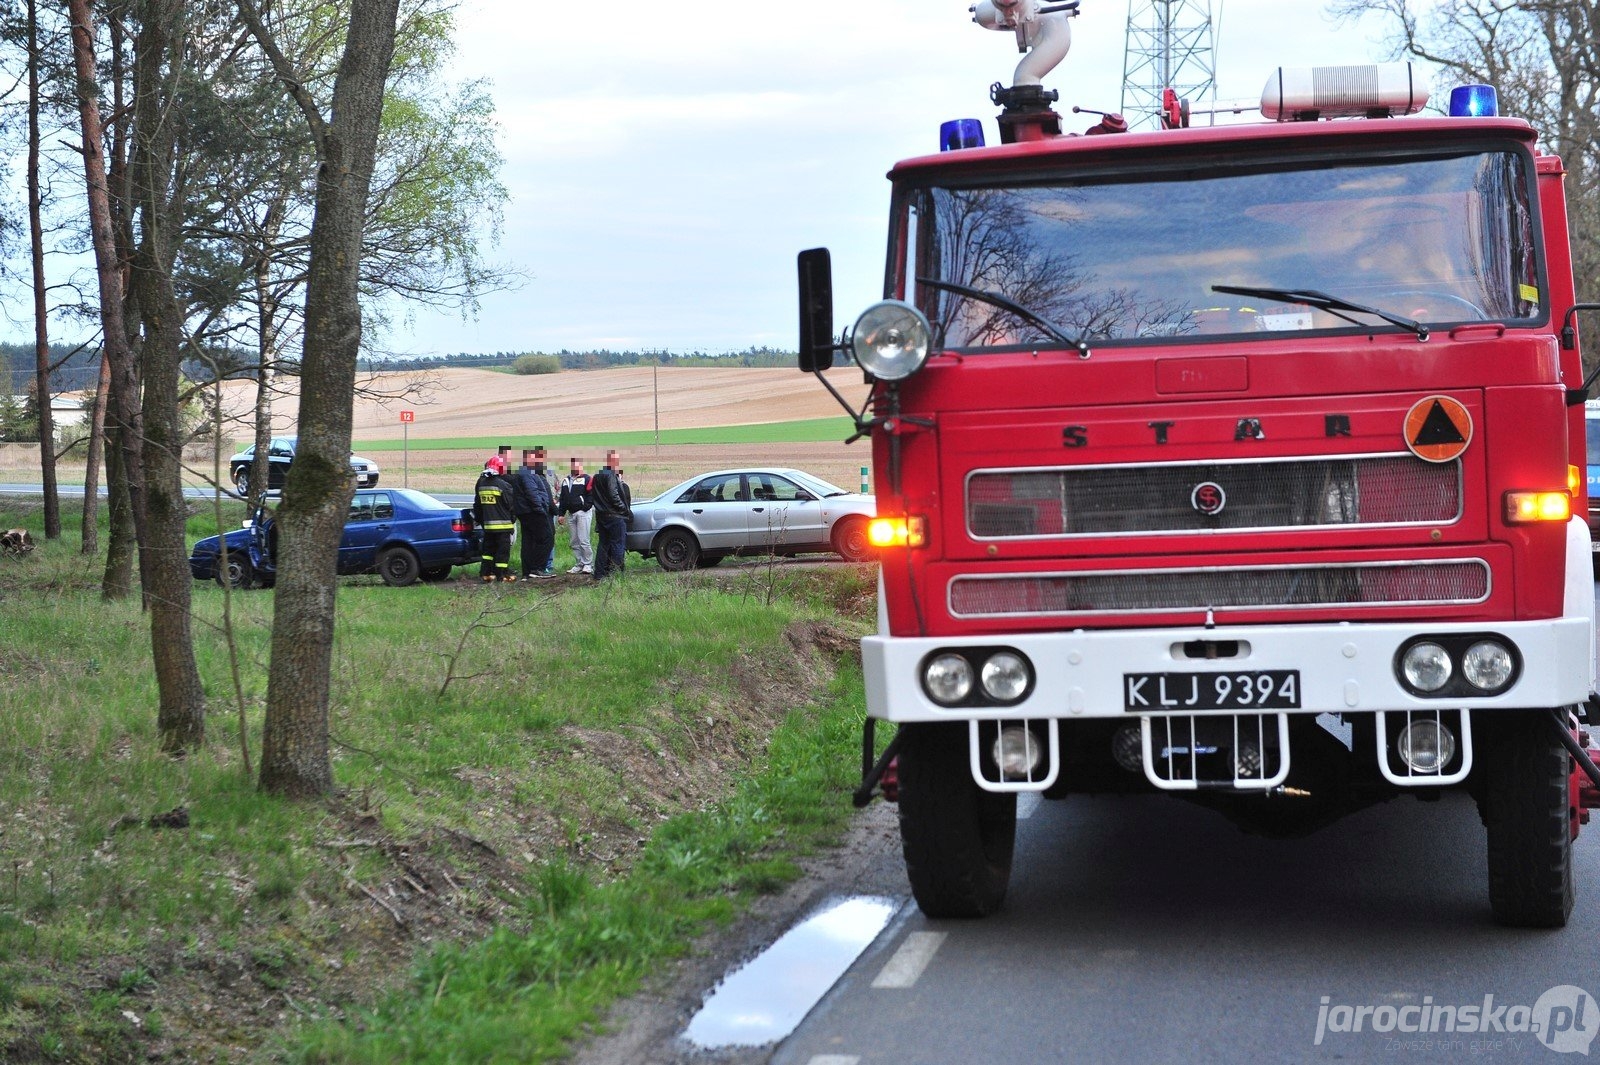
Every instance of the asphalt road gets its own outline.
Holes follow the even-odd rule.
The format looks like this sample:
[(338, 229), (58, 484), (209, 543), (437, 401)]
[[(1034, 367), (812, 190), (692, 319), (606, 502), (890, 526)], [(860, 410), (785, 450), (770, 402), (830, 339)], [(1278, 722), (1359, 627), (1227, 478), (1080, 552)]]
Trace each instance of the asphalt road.
[[(1003, 912), (982, 922), (928, 921), (910, 904), (771, 1057), (772, 1065), (966, 1065), (978, 1062), (1088, 1063), (1526, 1061), (1588, 1059), (1547, 1050), (1533, 1033), (1415, 1034), (1363, 1031), (1317, 1031), (1325, 996), (1332, 1028), (1345, 1027), (1361, 1006), (1386, 1025), (1384, 1007), (1427, 1006), (1404, 1016), (1412, 1027), (1437, 1006), (1484, 1006), (1505, 1026), (1501, 1006), (1535, 1008), (1548, 990), (1570, 984), (1600, 998), (1600, 821), (1576, 841), (1578, 903), (1568, 928), (1556, 933), (1496, 928), (1487, 911), (1484, 834), (1470, 798), (1451, 796), (1432, 804), (1405, 798), (1360, 813), (1303, 840), (1281, 841), (1247, 836), (1213, 813), (1167, 797), (1083, 798), (1039, 803), (1020, 824), (1012, 887)], [(1573, 1028), (1600, 1031), (1600, 1012), (1585, 1012)]]

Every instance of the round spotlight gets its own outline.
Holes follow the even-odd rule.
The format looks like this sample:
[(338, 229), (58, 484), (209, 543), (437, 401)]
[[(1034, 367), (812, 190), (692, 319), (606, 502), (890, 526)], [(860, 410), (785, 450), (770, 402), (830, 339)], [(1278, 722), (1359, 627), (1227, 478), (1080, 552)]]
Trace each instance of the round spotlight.
[(1509, 649), (1497, 641), (1483, 640), (1470, 646), (1462, 657), (1462, 673), (1474, 687), (1487, 692), (1495, 692), (1504, 687), (1511, 678), (1514, 668), (1514, 660)]
[(925, 690), (933, 701), (946, 705), (955, 705), (965, 700), (972, 690), (974, 682), (974, 674), (970, 663), (960, 655), (948, 653), (935, 656), (925, 666), (923, 682)]
[(1456, 749), (1456, 740), (1451, 730), (1436, 721), (1425, 719), (1412, 722), (1402, 729), (1396, 741), (1396, 749), (1401, 759), (1414, 773), (1428, 775), (1441, 773), (1454, 757)]
[(1235, 777), (1242, 780), (1257, 779), (1264, 779), (1262, 754), (1254, 744), (1242, 743), (1234, 755), (1234, 767)]
[(857, 320), (851, 335), (851, 346), (856, 361), (868, 373), (881, 380), (898, 381), (908, 377), (922, 367), (928, 356), (931, 342), (931, 328), (925, 316), (915, 307), (902, 301), (888, 300), (869, 307)]
[(1453, 666), (1448, 652), (1437, 644), (1425, 641), (1414, 644), (1405, 651), (1401, 664), (1402, 671), (1405, 681), (1414, 688), (1423, 692), (1433, 692), (1443, 688), (1452, 676)]
[(1117, 764), (1128, 772), (1143, 773), (1143, 749), (1141, 727), (1136, 725), (1124, 725), (1112, 735), (1112, 753)]
[(1029, 685), (1029, 670), (1026, 662), (1020, 655), (1002, 650), (988, 657), (981, 668), (981, 683), (984, 691), (990, 699), (1000, 703), (1012, 703), (1021, 699), (1027, 692)]
[(1004, 780), (1029, 780), (1043, 758), (1042, 747), (1029, 728), (1018, 725), (1009, 725), (1002, 729), (993, 745), (991, 754)]

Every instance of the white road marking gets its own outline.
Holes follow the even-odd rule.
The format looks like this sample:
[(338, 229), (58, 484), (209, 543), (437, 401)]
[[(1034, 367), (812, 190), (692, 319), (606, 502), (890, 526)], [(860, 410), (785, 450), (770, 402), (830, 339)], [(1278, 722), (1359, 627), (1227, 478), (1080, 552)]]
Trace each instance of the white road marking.
[(884, 966), (871, 985), (874, 989), (908, 989), (913, 987), (947, 936), (945, 932), (911, 932), (901, 946)]
[(829, 1054), (813, 1056), (809, 1061), (808, 1065), (859, 1065), (860, 1060), (859, 1056)]
[(1029, 819), (1042, 803), (1041, 796), (1035, 792), (1024, 792), (1019, 795), (1017, 806), (1017, 819), (1024, 820)]

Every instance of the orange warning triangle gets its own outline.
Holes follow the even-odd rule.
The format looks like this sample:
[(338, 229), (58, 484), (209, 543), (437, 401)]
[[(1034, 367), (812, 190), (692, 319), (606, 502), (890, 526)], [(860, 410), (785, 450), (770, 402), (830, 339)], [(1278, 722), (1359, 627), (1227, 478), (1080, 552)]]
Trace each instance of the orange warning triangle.
[(1403, 432), (1408, 448), (1415, 454), (1426, 461), (1438, 463), (1453, 461), (1467, 449), (1473, 434), (1473, 422), (1467, 408), (1457, 400), (1443, 395), (1426, 397), (1414, 404), (1406, 415)]

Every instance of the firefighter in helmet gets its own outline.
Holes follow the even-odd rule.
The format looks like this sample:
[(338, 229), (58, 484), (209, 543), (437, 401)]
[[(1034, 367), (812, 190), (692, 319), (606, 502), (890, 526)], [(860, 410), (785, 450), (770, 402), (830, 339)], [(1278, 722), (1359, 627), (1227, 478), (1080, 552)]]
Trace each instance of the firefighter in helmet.
[(481, 580), (486, 583), (495, 581), (514, 582), (517, 578), (511, 571), (509, 563), (512, 533), (515, 527), (512, 486), (505, 478), (506, 467), (503, 458), (496, 454), (485, 462), (483, 471), (476, 483), (473, 511), (475, 520), (482, 532)]

